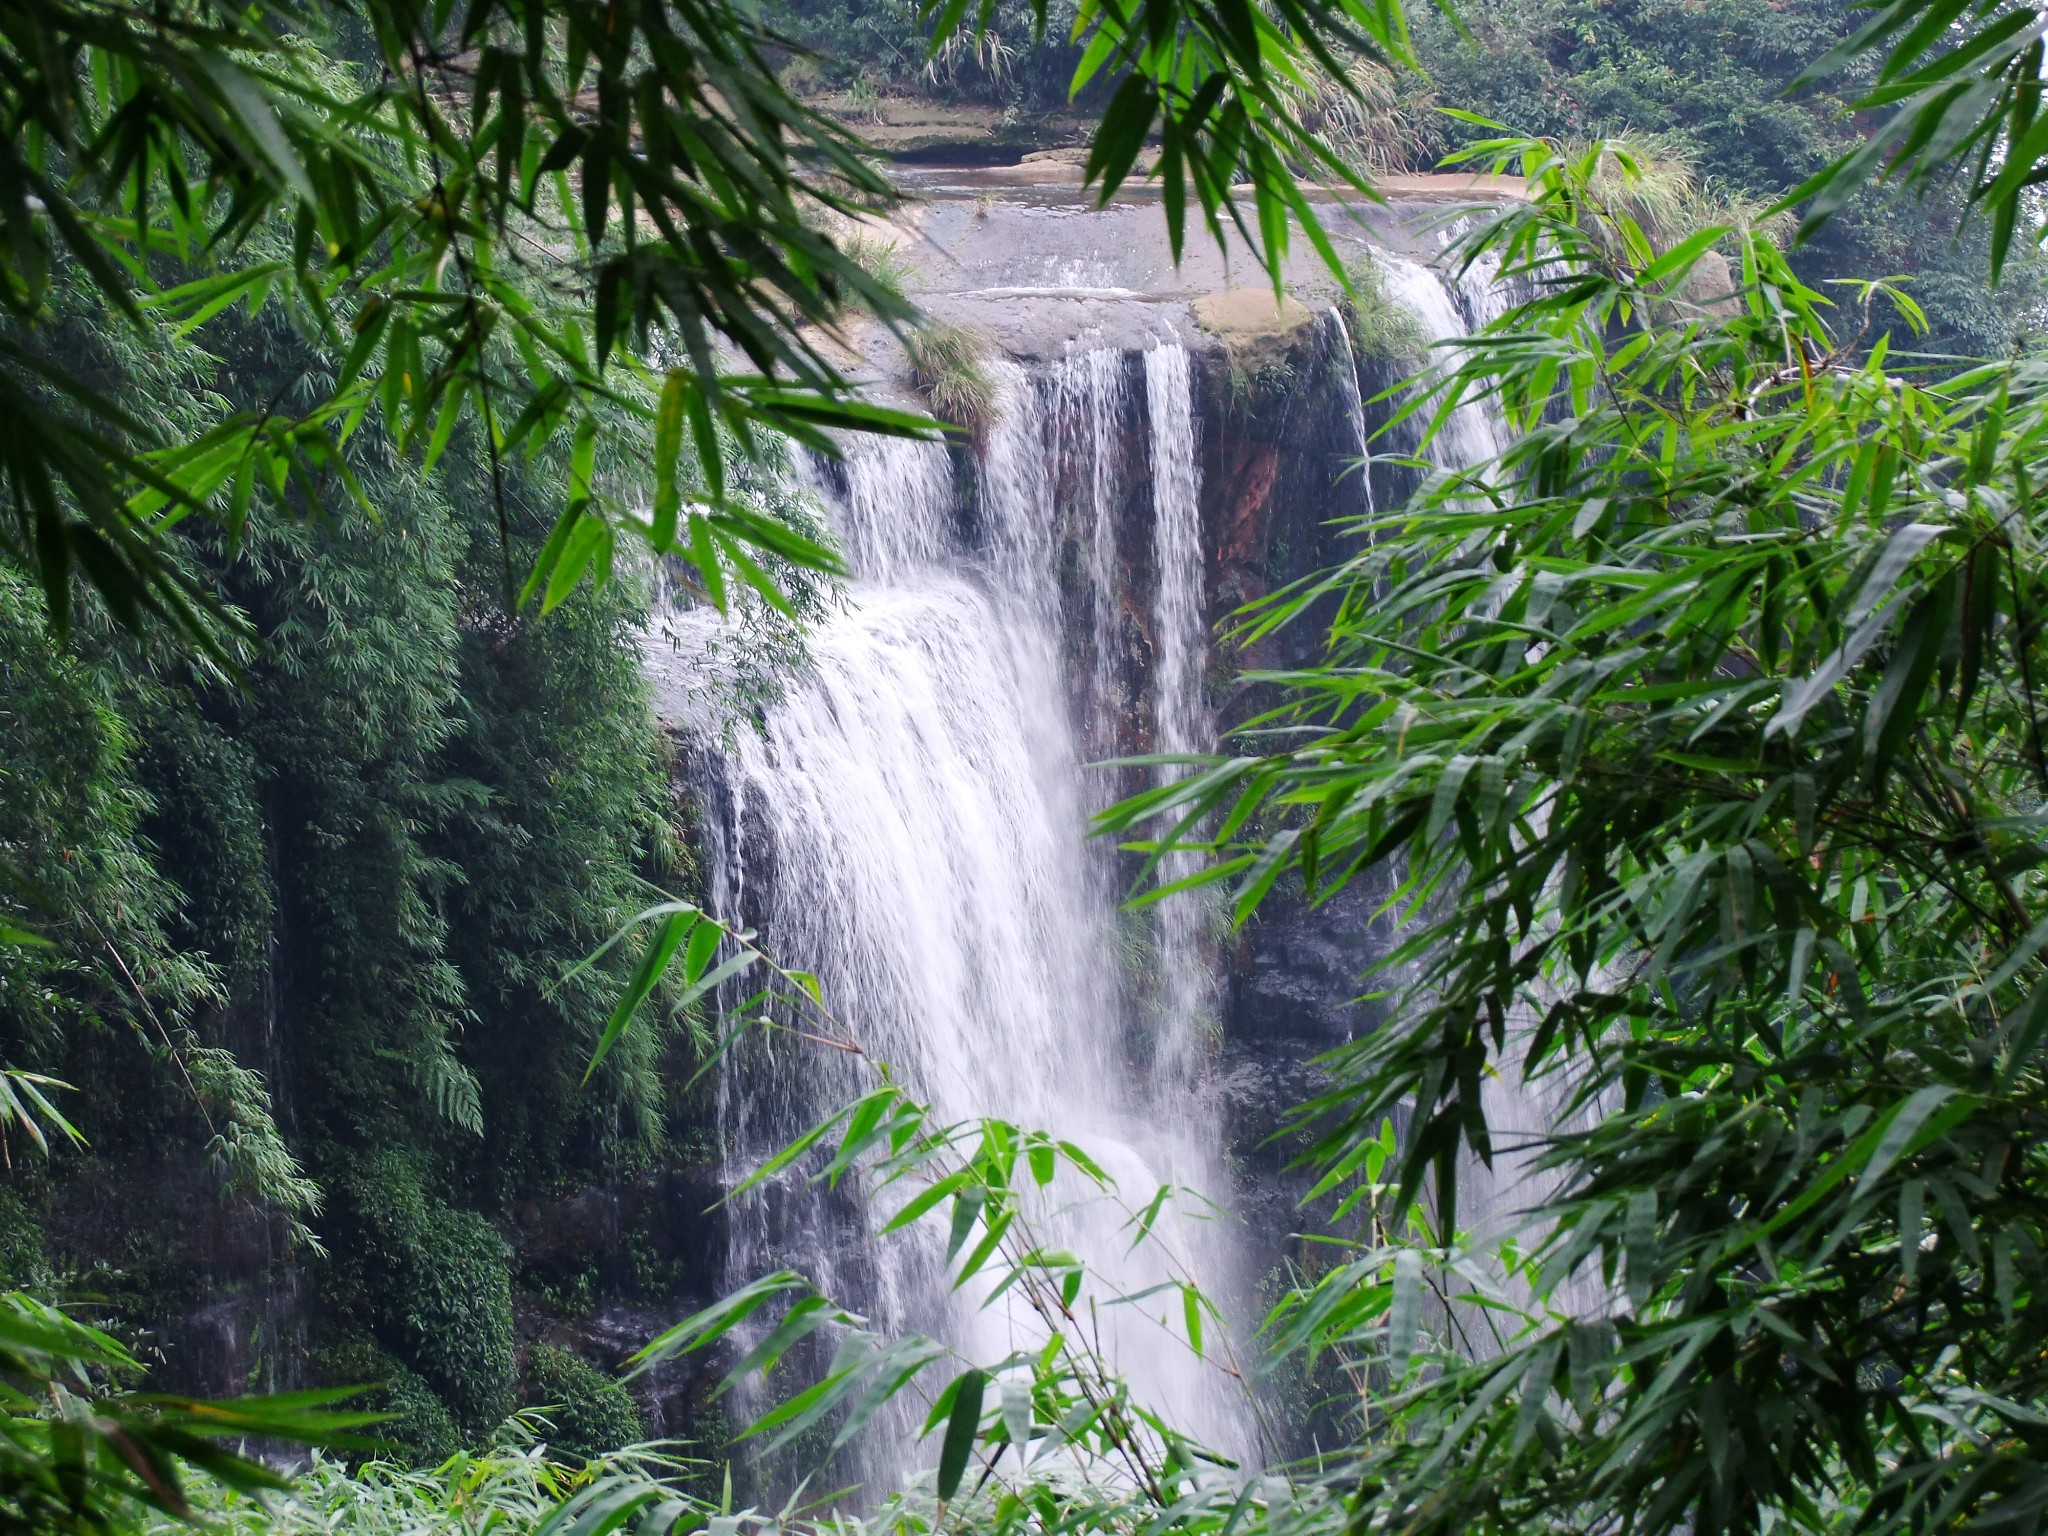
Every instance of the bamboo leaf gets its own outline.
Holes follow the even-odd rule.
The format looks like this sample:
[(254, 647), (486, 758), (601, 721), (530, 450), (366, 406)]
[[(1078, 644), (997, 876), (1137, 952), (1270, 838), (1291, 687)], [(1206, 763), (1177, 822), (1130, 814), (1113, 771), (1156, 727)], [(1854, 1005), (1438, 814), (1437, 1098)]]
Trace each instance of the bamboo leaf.
[(936, 1490), (941, 1501), (949, 1501), (955, 1497), (979, 1434), (985, 1374), (977, 1369), (969, 1369), (958, 1378), (955, 1398), (942, 1446), (936, 1481)]
[[(586, 1084), (624, 1033), (634, 1014), (652, 992), (677, 950), (698, 926), (699, 918), (695, 912), (674, 912), (663, 918), (611, 1015), (592, 1055), (583, 1080)], [(716, 929), (712, 929), (714, 944), (717, 937)]]

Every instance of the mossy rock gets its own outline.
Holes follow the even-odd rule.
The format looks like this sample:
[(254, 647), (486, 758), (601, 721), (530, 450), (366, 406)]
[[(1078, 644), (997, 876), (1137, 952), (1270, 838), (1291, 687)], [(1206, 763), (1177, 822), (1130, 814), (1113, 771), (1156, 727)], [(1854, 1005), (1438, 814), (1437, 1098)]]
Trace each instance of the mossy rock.
[(554, 1450), (578, 1458), (591, 1458), (643, 1440), (648, 1432), (641, 1411), (623, 1385), (567, 1350), (541, 1342), (529, 1349), (522, 1380), (522, 1399), (542, 1411), (554, 1428), (547, 1441)]
[(1731, 319), (1743, 313), (1742, 282), (1726, 255), (1711, 249), (1702, 253), (1694, 263), (1679, 291), (1682, 302), (1703, 316), (1718, 319)]
[(1248, 374), (1285, 362), (1314, 320), (1314, 314), (1303, 302), (1288, 295), (1276, 303), (1271, 288), (1235, 288), (1199, 297), (1190, 305), (1195, 322), (1204, 330), (1220, 338), (1228, 347), (1234, 366)]
[(1197, 325), (1223, 342), (1228, 356), (1233, 392), (1257, 398), (1271, 398), (1286, 394), (1297, 381), (1297, 366), (1314, 334), (1314, 312), (1290, 295), (1276, 304), (1272, 291), (1266, 288), (1235, 288), (1198, 297), (1190, 307)]

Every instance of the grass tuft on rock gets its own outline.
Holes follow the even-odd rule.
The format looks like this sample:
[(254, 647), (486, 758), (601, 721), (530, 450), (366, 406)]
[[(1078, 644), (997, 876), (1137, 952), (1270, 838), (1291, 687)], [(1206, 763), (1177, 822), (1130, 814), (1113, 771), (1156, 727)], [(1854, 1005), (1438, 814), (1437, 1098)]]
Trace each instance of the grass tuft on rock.
[(988, 364), (993, 349), (986, 335), (975, 328), (936, 320), (908, 334), (905, 342), (913, 383), (925, 397), (933, 416), (976, 433), (984, 429), (993, 417), (995, 386)]
[(1342, 311), (1353, 351), (1361, 361), (1417, 364), (1426, 356), (1431, 340), (1417, 315), (1387, 292), (1384, 273), (1378, 261), (1369, 254), (1346, 267), (1354, 291), (1342, 300)]

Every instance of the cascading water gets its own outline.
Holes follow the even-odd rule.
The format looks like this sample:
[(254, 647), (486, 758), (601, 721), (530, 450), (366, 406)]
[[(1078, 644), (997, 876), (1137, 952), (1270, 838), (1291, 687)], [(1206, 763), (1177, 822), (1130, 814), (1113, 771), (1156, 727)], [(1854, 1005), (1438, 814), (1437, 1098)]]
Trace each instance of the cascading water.
[(878, 445), (865, 443), (856, 458), (857, 471), (847, 474), (847, 489), (838, 506), (843, 542), (854, 558), (858, 577), (885, 585), (939, 564), (949, 544), (947, 522), (952, 493), (952, 475), (948, 456), (934, 445), (906, 440), (889, 440)]
[[(1219, 1010), (1217, 946), (1200, 899), (1186, 893), (1154, 907), (1139, 959), (1115, 904), (1129, 869), (1085, 835), (1088, 814), (1143, 781), (1084, 772), (1085, 764), (1148, 746), (1168, 756), (1208, 750), (1206, 571), (1194, 382), (1183, 348), (1076, 350), (1034, 374), (1008, 361), (992, 364), (995, 409), (967, 463), (935, 444), (854, 440), (842, 469), (816, 476), (854, 573), (840, 605), (809, 639), (813, 663), (757, 721), (711, 746), (703, 833), (714, 909), (757, 932), (781, 963), (818, 975), (833, 1015), (944, 1122), (991, 1114), (1081, 1145), (1117, 1180), (1115, 1200), (1057, 1184), (1039, 1236), (1088, 1258), (1107, 1297), (1190, 1276), (1222, 1296), (1246, 1294), (1254, 1270), (1228, 1219), (1202, 1220), (1192, 1202), (1159, 1224), (1157, 1245), (1130, 1249), (1129, 1212), (1169, 1185), (1227, 1198), (1222, 1127), (1205, 1071)], [(729, 1216), (728, 1285), (791, 1266), (888, 1332), (925, 1331), (985, 1364), (1038, 1343), (1042, 1325), (1011, 1293), (990, 1306), (974, 1286), (953, 1290), (937, 1230), (876, 1237), (877, 1218), (853, 1191), (823, 1192), (790, 1171), (741, 1199)], [(785, 1037), (755, 1040), (729, 1058), (719, 1092), (726, 1176), (733, 1181), (868, 1083), (854, 1057)], [(1250, 1407), (1237, 1386), (1187, 1348), (1174, 1295), (1102, 1310), (1103, 1346), (1142, 1400), (1220, 1451), (1256, 1457)], [(1463, 1177), (1468, 1226), (1504, 1231), (1539, 1191), (1513, 1152)], [(1473, 312), (1426, 266), (1382, 255), (1389, 288), (1439, 338), (1463, 338)], [(1491, 405), (1472, 401), (1453, 414), (1430, 453), (1446, 469), (1483, 463), (1502, 441)], [(1485, 1089), (1502, 1141), (1547, 1130), (1559, 1105), (1509, 1072)], [(871, 1497), (933, 1450), (908, 1447), (914, 1414), (883, 1423), (860, 1462)], [(1368, 411), (1349, 367), (1334, 380), (1362, 450)], [(1336, 315), (1324, 322), (1332, 359), (1351, 357)]]
[[(1201, 674), (1206, 655), (1205, 591), (1193, 401), (1187, 353), (1179, 346), (1160, 346), (1144, 354), (1153, 497), (1155, 747), (1164, 756), (1202, 752), (1214, 745), (1204, 706)], [(1207, 937), (1206, 906), (1195, 892), (1181, 892), (1158, 903), (1156, 934), (1164, 1015), (1155, 1034), (1154, 1070), (1164, 1084), (1190, 1082), (1214, 1008), (1215, 963)], [(1170, 854), (1163, 873), (1174, 879), (1193, 872), (1200, 855)], [(1167, 765), (1160, 776), (1169, 781), (1187, 770)]]
[[(1435, 271), (1412, 261), (1390, 255), (1381, 261), (1390, 295), (1418, 316), (1427, 335), (1436, 340), (1465, 337), (1471, 332), (1468, 318)], [(1491, 401), (1462, 401), (1432, 441), (1428, 450), (1431, 461), (1446, 469), (1468, 468), (1491, 460), (1501, 452), (1498, 411)], [(1455, 354), (1444, 365), (1456, 366)]]
[[(1193, 901), (1166, 904), (1157, 949), (1171, 992), (1149, 1070), (1133, 1068), (1132, 1004), (1121, 968), (1109, 854), (1087, 840), (1081, 759), (1117, 749), (1122, 698), (1119, 491), (1138, 466), (1121, 461), (1125, 353), (1095, 351), (1068, 360), (1040, 386), (1009, 365), (998, 370), (999, 415), (979, 456), (977, 517), (958, 516), (950, 457), (937, 445), (885, 440), (852, 443), (833, 510), (855, 574), (842, 610), (813, 637), (811, 670), (723, 755), (712, 827), (713, 903), (723, 917), (755, 927), (779, 962), (817, 974), (834, 1015), (945, 1122), (992, 1114), (1082, 1146), (1117, 1182), (1114, 1199), (1058, 1184), (1040, 1238), (1088, 1258), (1108, 1300), (1186, 1275), (1219, 1290), (1238, 1284), (1229, 1224), (1170, 1209), (1153, 1242), (1132, 1249), (1128, 1217), (1168, 1184), (1223, 1197), (1220, 1130), (1192, 1091), (1213, 994), (1214, 957)], [(793, 1266), (888, 1330), (924, 1330), (987, 1363), (1037, 1343), (1041, 1330), (1012, 1292), (992, 1306), (949, 1288), (937, 1231), (878, 1240), (856, 1199), (829, 1199), (790, 1175), (739, 1203), (730, 1220), (729, 1282)], [(1145, 356), (1156, 566), (1154, 711), (1161, 747), (1184, 752), (1204, 745), (1202, 554), (1188, 357), (1174, 346)], [(1140, 1398), (1223, 1452), (1249, 1455), (1253, 1440), (1232, 1384), (1159, 1320), (1180, 1318), (1178, 1295), (1102, 1309), (1103, 1346)], [(721, 1127), (731, 1176), (745, 1173), (861, 1085), (845, 1055), (783, 1044), (741, 1051), (722, 1081)], [(1063, 538), (1077, 544), (1087, 579), (1089, 690), (1078, 720), (1063, 680), (1056, 555)], [(904, 1463), (901, 1419), (865, 1465), (878, 1482)]]
[(1125, 398), (1123, 354), (1109, 349), (1092, 349), (1066, 359), (1053, 370), (1051, 385), (1054, 465), (1059, 481), (1072, 486), (1073, 511), (1091, 598), (1090, 673), (1084, 744), (1097, 760), (1115, 755), (1117, 744), (1116, 722), (1125, 704), (1118, 683), (1121, 620), (1117, 525), (1121, 463), (1117, 442)]
[(1334, 365), (1333, 371), (1345, 401), (1346, 415), (1357, 457), (1353, 471), (1360, 477), (1369, 511), (1376, 512), (1371, 474), (1372, 441), (1350, 333), (1340, 310), (1332, 307), (1323, 322), (1330, 332), (1328, 349)]
[[(1529, 1230), (1525, 1212), (1542, 1202), (1555, 1186), (1555, 1179), (1534, 1168), (1539, 1143), (1558, 1129), (1589, 1123), (1598, 1110), (1583, 1108), (1571, 1116), (1575, 1085), (1568, 1075), (1554, 1072), (1531, 1083), (1522, 1077), (1522, 1050), (1536, 1019), (1518, 1015), (1505, 1060), (1481, 1085), (1482, 1103), (1496, 1150), (1490, 1167), (1467, 1153), (1459, 1177), (1460, 1224), (1482, 1241), (1517, 1235), (1525, 1250), (1541, 1232)], [(1459, 277), (1455, 296), (1435, 270), (1398, 258), (1382, 258), (1390, 291), (1419, 318), (1433, 339), (1461, 338), (1504, 312), (1506, 301), (1496, 280), (1498, 262), (1473, 264)], [(1488, 399), (1460, 403), (1429, 448), (1430, 460), (1445, 469), (1471, 469), (1499, 455), (1507, 434), (1496, 401)], [(1608, 1300), (1609, 1290), (1597, 1276), (1583, 1271), (1560, 1284), (1554, 1299), (1569, 1313), (1594, 1316)], [(1476, 1313), (1465, 1319), (1468, 1346), (1484, 1350), (1485, 1340), (1469, 1331), (1490, 1321)]]

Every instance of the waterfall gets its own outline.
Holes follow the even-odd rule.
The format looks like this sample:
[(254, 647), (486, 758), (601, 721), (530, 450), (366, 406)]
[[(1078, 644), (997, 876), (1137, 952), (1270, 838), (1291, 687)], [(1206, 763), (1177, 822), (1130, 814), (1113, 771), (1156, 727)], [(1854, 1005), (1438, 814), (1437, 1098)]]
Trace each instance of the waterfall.
[[(1117, 1181), (1113, 1199), (1056, 1184), (1039, 1236), (1095, 1265), (1103, 1301), (1190, 1274), (1212, 1288), (1238, 1284), (1231, 1225), (1170, 1207), (1153, 1244), (1132, 1249), (1128, 1218), (1164, 1185), (1193, 1186), (1221, 1200), (1221, 1128), (1193, 1091), (1213, 960), (1191, 903), (1162, 942), (1179, 987), (1168, 1069), (1136, 1067), (1107, 851), (1087, 840), (1082, 761), (1118, 745), (1123, 564), (1118, 545), (1122, 487), (1141, 468), (1122, 461), (1125, 354), (1099, 351), (1069, 359), (1039, 383), (1009, 364), (997, 367), (997, 415), (978, 454), (976, 516), (955, 505), (951, 460), (936, 444), (860, 440), (850, 447), (831, 510), (855, 572), (842, 609), (812, 635), (812, 669), (717, 759), (706, 838), (714, 909), (755, 929), (780, 963), (817, 974), (835, 1017), (945, 1123), (990, 1113), (1082, 1146)], [(790, 1172), (738, 1203), (729, 1221), (728, 1280), (735, 1285), (787, 1264), (889, 1330), (920, 1329), (987, 1364), (1039, 1343), (1043, 1331), (1013, 1290), (994, 1304), (948, 1286), (940, 1216), (885, 1240), (851, 1191), (830, 1198)], [(1147, 355), (1145, 404), (1153, 442), (1157, 718), (1162, 740), (1188, 750), (1207, 741), (1199, 691), (1204, 625), (1191, 388), (1186, 353), (1164, 347)], [(1237, 1387), (1183, 1341), (1177, 1292), (1100, 1310), (1104, 1349), (1132, 1381), (1135, 1397), (1223, 1452), (1244, 1456), (1253, 1446)], [(852, 1059), (784, 1042), (750, 1041), (722, 1075), (720, 1117), (728, 1176), (736, 1179), (861, 1086)], [(1088, 696), (1078, 717), (1064, 680), (1057, 555), (1066, 541), (1087, 579)], [(863, 1460), (875, 1496), (913, 1459), (900, 1415)]]
[[(1189, 360), (1184, 348), (1170, 344), (1152, 348), (1144, 355), (1154, 511), (1153, 559), (1155, 568), (1154, 639), (1155, 746), (1161, 754), (1192, 754), (1214, 747), (1203, 704), (1202, 673), (1206, 652), (1205, 560), (1200, 526), (1199, 477)], [(1155, 1036), (1155, 1069), (1164, 1080), (1185, 1081), (1191, 1077), (1214, 1008), (1215, 966), (1207, 940), (1204, 901), (1195, 891), (1167, 897), (1157, 908), (1157, 943), (1164, 1015)], [(1164, 870), (1169, 880), (1191, 874), (1201, 861), (1198, 854), (1170, 855)], [(1185, 770), (1168, 766), (1160, 776), (1169, 780)]]
[[(1466, 337), (1472, 330), (1465, 313), (1435, 271), (1409, 260), (1389, 255), (1380, 259), (1390, 294), (1419, 317), (1428, 336), (1437, 340)], [(1428, 458), (1443, 469), (1461, 469), (1487, 462), (1498, 456), (1503, 445), (1498, 430), (1499, 413), (1493, 401), (1466, 400), (1457, 407), (1429, 445)], [(1457, 353), (1438, 349), (1444, 369), (1456, 368)]]
[[(1085, 1256), (1102, 1302), (1192, 1277), (1220, 1297), (1248, 1295), (1253, 1268), (1233, 1218), (1207, 1219), (1193, 1200), (1158, 1223), (1158, 1242), (1130, 1249), (1129, 1215), (1167, 1185), (1228, 1199), (1222, 1118), (1210, 1057), (1221, 1014), (1219, 947), (1202, 897), (1182, 892), (1134, 920), (1116, 907), (1131, 866), (1085, 833), (1090, 813), (1135, 782), (1085, 771), (1087, 763), (1149, 749), (1171, 757), (1214, 747), (1207, 697), (1209, 578), (1192, 358), (1178, 344), (1132, 351), (1074, 348), (1037, 370), (993, 362), (994, 412), (971, 448), (898, 440), (852, 439), (841, 467), (811, 471), (853, 572), (839, 603), (808, 637), (812, 662), (748, 728), (703, 741), (702, 841), (713, 910), (752, 930), (783, 965), (815, 973), (834, 1017), (945, 1123), (993, 1115), (1083, 1146), (1117, 1181), (1113, 1198), (1060, 1183), (1031, 1215), (1039, 1242)], [(783, 1266), (800, 1270), (883, 1332), (922, 1331), (987, 1365), (1042, 1341), (1042, 1325), (1016, 1295), (952, 1285), (936, 1220), (884, 1239), (857, 1185), (827, 1193), (790, 1169), (737, 1202), (729, 1217), (726, 1280), (734, 1286)], [(1141, 1402), (1224, 1454), (1256, 1456), (1250, 1409), (1237, 1385), (1187, 1346), (1175, 1289), (1098, 1310), (1102, 1347)], [(784, 1036), (751, 1039), (728, 1057), (718, 1093), (725, 1175), (733, 1182), (870, 1082), (860, 1060)], [(1464, 338), (1478, 303), (1415, 262), (1384, 256), (1389, 290), (1439, 337)], [(1468, 1164), (1462, 1179), (1470, 1226), (1503, 1232), (1538, 1189), (1512, 1150), (1490, 1171)], [(918, 1416), (907, 1408), (871, 1434), (853, 1470), (875, 1498), (936, 1448), (910, 1445)], [(1490, 401), (1457, 409), (1430, 449), (1439, 467), (1466, 468), (1495, 456), (1502, 436)], [(1555, 1090), (1524, 1091), (1510, 1067), (1484, 1090), (1502, 1141), (1549, 1129)], [(1369, 420), (1340, 318), (1323, 332), (1360, 452)], [(1193, 867), (1191, 855), (1172, 855), (1169, 878)]]

